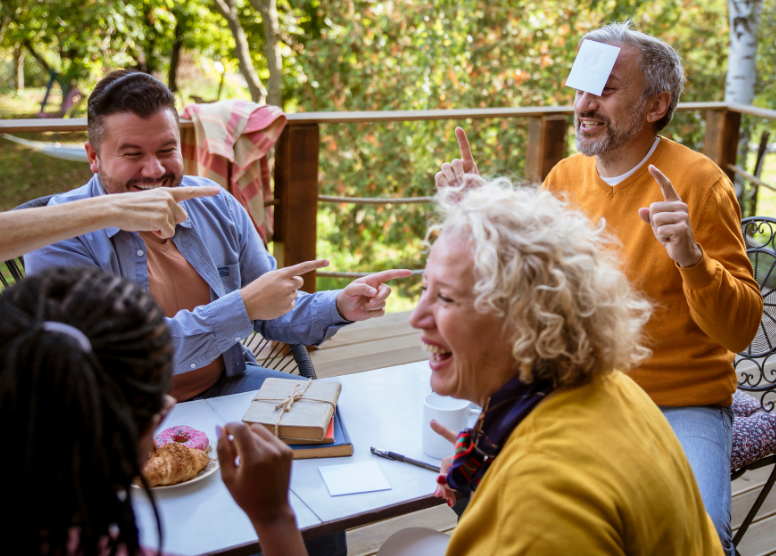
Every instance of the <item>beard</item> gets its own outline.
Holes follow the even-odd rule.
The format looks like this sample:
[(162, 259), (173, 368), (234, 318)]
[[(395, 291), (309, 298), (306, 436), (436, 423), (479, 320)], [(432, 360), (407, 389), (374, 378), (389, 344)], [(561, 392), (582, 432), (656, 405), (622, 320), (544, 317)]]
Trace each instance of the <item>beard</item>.
[[(574, 121), (576, 132), (576, 146), (578, 151), (586, 156), (597, 156), (611, 159), (613, 154), (616, 158), (616, 151), (626, 144), (632, 137), (643, 129), (644, 114), (647, 100), (641, 97), (638, 102), (629, 110), (627, 122), (619, 123), (614, 123), (608, 118), (596, 112), (586, 112), (574, 115)], [(581, 128), (581, 118), (592, 118), (602, 121), (605, 127), (605, 135), (595, 140), (584, 138), (584, 132)]]
[(137, 191), (132, 186), (137, 185), (142, 186), (162, 182), (167, 182), (164, 187), (178, 187), (182, 181), (183, 175), (177, 176), (172, 172), (168, 172), (156, 179), (144, 178), (133, 179), (127, 182), (122, 181), (112, 177), (105, 172), (101, 163), (98, 162), (98, 176), (107, 194), (122, 193)]

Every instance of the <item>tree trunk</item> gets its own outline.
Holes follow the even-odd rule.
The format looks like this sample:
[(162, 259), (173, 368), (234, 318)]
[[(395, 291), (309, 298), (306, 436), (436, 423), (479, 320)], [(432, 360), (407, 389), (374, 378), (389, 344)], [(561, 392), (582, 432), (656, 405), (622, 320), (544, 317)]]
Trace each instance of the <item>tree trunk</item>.
[[(729, 14), (730, 40), (725, 95), (725, 102), (750, 105), (754, 98), (754, 88), (756, 77), (756, 61), (757, 39), (762, 9), (762, 0), (728, 0)], [(746, 169), (751, 135), (749, 128), (745, 127), (739, 135), (738, 157), (739, 165)], [(749, 216), (745, 201), (747, 184), (740, 176), (736, 176), (735, 183), (736, 194), (744, 217)]]
[(236, 52), (239, 63), (240, 70), (247, 82), (253, 102), (264, 103), (267, 96), (267, 92), (260, 80), (252, 63), (247, 40), (243, 29), (238, 18), (234, 0), (214, 0), (217, 11), (226, 19), (233, 36), (235, 40)]
[(280, 33), (278, 20), (276, 0), (251, 0), (251, 4), (261, 14), (265, 35), (265, 54), (270, 75), (267, 103), (283, 108), (282, 91), (282, 58), (279, 39)]
[(729, 0), (730, 41), (725, 96), (725, 102), (745, 104), (751, 104), (754, 97), (754, 87), (756, 75), (756, 60), (757, 38), (762, 8), (762, 0)]
[(25, 89), (24, 66), (24, 57), (25, 55), (20, 44), (17, 44), (14, 49), (14, 74), (15, 88), (17, 92), (21, 92)]
[(171, 92), (175, 93), (178, 91), (177, 82), (177, 73), (183, 41), (183, 30), (184, 24), (180, 17), (179, 17), (176, 23), (175, 32), (175, 37), (172, 49), (168, 74), (168, 86)]
[(47, 62), (42, 58), (42, 56), (35, 51), (29, 39), (25, 39), (22, 44), (32, 55), (36, 60), (44, 69), (48, 74), (52, 73), (51, 69)]

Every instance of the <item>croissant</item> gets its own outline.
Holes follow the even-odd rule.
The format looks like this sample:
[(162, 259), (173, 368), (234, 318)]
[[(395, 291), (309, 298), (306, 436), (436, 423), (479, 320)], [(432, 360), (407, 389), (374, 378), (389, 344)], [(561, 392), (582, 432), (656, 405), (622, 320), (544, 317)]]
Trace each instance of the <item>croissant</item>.
[(205, 452), (201, 450), (187, 447), (179, 443), (169, 443), (153, 450), (142, 471), (143, 476), (151, 487), (161, 485), (173, 485), (193, 478), (209, 463), (209, 458)]

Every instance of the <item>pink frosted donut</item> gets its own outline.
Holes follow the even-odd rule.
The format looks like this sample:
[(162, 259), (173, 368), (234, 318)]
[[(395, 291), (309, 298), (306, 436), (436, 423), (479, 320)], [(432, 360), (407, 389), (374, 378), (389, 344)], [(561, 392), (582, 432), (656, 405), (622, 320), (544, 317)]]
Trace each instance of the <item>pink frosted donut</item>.
[(166, 444), (174, 442), (180, 443), (187, 447), (207, 451), (209, 444), (208, 437), (202, 432), (188, 426), (182, 425), (168, 428), (163, 431), (155, 438), (157, 446), (160, 447)]

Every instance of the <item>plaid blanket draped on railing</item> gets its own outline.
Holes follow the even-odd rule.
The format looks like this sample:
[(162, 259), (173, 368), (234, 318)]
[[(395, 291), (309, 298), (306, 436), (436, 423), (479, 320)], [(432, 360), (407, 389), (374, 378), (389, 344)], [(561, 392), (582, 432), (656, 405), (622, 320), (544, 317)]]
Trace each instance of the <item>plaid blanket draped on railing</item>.
[(186, 106), (180, 117), (192, 119), (195, 129), (183, 129), (181, 139), (185, 173), (209, 178), (231, 192), (249, 214), (265, 244), (272, 239), (274, 219), (272, 206), (265, 206), (265, 201), (272, 199), (272, 192), (267, 154), (278, 139), (286, 124), (286, 118), (282, 110), (274, 106), (263, 106), (250, 102), (238, 100), (227, 100), (209, 104), (194, 104)]

